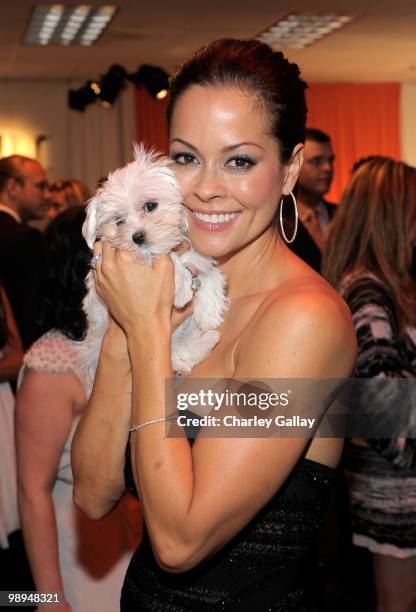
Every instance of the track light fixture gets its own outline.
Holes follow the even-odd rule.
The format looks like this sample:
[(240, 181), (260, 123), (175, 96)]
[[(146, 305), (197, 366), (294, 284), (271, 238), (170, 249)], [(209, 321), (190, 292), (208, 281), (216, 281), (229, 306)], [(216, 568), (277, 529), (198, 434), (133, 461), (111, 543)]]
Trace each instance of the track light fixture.
[(100, 93), (98, 94), (101, 101), (104, 106), (111, 106), (114, 102), (122, 89), (127, 75), (126, 70), (120, 65), (117, 64), (112, 66), (102, 78), (100, 84)]
[(145, 64), (140, 67), (136, 73), (129, 75), (129, 79), (137, 85), (145, 87), (152, 96), (158, 99), (162, 99), (167, 96), (169, 85), (169, 75), (161, 68)]
[(68, 96), (68, 103), (70, 108), (78, 111), (83, 112), (88, 105), (100, 100), (103, 106), (107, 107), (111, 107), (124, 85), (127, 74), (124, 68), (119, 65), (112, 65), (109, 69), (102, 77), (100, 81), (89, 81), (82, 87), (77, 90), (70, 90)]
[(163, 99), (168, 94), (169, 80), (169, 76), (163, 69), (145, 64), (139, 67), (136, 73), (128, 74), (123, 66), (116, 64), (111, 66), (107, 72), (103, 75), (99, 81), (89, 81), (82, 87), (76, 90), (70, 90), (68, 96), (68, 103), (70, 108), (78, 111), (83, 112), (87, 106), (99, 100), (103, 106), (108, 107), (112, 106), (123, 87), (126, 80), (133, 82), (138, 86), (142, 86), (146, 88), (152, 96), (158, 99)]
[(97, 92), (100, 88), (99, 84), (93, 81), (88, 81), (85, 85), (77, 90), (70, 90), (68, 94), (68, 103), (70, 108), (78, 111), (83, 112), (88, 105), (95, 102), (97, 98)]

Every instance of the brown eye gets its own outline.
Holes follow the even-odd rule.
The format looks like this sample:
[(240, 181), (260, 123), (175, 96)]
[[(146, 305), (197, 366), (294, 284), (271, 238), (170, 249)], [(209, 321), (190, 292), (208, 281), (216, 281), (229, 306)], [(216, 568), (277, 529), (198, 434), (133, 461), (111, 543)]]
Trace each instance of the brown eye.
[(126, 223), (126, 219), (124, 218), (118, 218), (115, 220), (115, 224), (118, 226)]
[(158, 203), (157, 202), (149, 201), (144, 204), (144, 210), (147, 212), (152, 212), (157, 209), (158, 205)]

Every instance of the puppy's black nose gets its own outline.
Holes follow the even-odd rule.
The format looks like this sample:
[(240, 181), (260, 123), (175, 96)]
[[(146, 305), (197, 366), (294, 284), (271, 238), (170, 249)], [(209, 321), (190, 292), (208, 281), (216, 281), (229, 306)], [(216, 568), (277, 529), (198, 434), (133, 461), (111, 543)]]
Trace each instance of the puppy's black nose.
[(132, 239), (134, 243), (140, 246), (141, 245), (145, 242), (145, 233), (141, 231), (137, 231), (139, 232), (135, 232), (132, 236)]

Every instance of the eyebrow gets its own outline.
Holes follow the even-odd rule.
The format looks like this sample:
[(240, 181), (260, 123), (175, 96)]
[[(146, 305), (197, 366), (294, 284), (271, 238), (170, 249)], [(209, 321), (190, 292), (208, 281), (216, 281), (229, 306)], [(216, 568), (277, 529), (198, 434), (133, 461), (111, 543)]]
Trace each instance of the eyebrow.
[[(250, 141), (245, 141), (243, 142), (225, 146), (222, 150), (222, 152), (229, 152), (239, 148), (243, 146), (251, 145), (263, 150), (263, 147), (257, 143)], [(189, 148), (195, 151), (198, 149), (190, 143), (184, 140), (179, 138), (174, 138), (171, 143), (172, 144), (176, 142), (180, 143)]]

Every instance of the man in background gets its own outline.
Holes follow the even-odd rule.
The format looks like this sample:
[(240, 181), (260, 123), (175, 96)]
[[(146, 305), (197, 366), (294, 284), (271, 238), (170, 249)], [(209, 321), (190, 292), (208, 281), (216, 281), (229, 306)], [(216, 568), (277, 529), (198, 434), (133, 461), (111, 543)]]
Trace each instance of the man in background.
[(336, 205), (325, 201), (325, 195), (329, 192), (333, 178), (335, 157), (332, 148), (330, 137), (325, 133), (317, 129), (307, 128), (304, 152), (304, 159), (297, 185), (296, 199), (298, 207), (299, 221), (297, 236), (294, 242), (290, 245), (293, 251), (319, 273), (321, 266), (321, 254), (325, 241), (325, 231), (336, 209)]
[(36, 160), (19, 155), (14, 155), (0, 159), (0, 275), (11, 305), (24, 348), (27, 349), (35, 338), (33, 327), (33, 304), (39, 284), (40, 274), (43, 264), (43, 239), (41, 233), (28, 225), (28, 221), (42, 218), (47, 214), (49, 194), (47, 177), (44, 169)]

